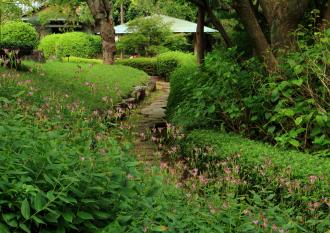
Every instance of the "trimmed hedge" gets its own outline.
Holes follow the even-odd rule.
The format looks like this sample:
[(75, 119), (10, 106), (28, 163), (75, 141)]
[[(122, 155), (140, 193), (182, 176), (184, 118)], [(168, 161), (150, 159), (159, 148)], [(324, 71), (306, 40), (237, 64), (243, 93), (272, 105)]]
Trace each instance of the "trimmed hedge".
[(62, 35), (56, 45), (56, 56), (60, 58), (68, 56), (79, 56), (85, 58), (91, 57), (93, 53), (92, 49), (92, 45), (91, 41), (88, 36), (84, 33), (80, 32), (69, 32), (71, 33), (66, 33)]
[(83, 58), (71, 56), (72, 57), (66, 58), (62, 58), (62, 61), (65, 62), (84, 63), (93, 64), (103, 64), (103, 61), (100, 59), (95, 59)]
[(45, 37), (41, 40), (39, 44), (38, 49), (43, 51), (45, 57), (48, 58), (52, 56), (56, 56), (56, 44), (61, 37), (61, 34), (53, 34)]
[(127, 59), (121, 60), (116, 61), (116, 64), (118, 64), (132, 67), (138, 69), (142, 70), (151, 76), (156, 76), (158, 75), (157, 66), (157, 58), (135, 58), (131, 59)]
[(91, 58), (96, 56), (102, 52), (102, 44), (100, 36), (92, 35), (87, 34), (82, 32), (70, 32), (62, 34), (55, 34), (49, 35), (45, 37), (41, 40), (39, 45), (39, 49), (43, 51), (47, 59), (48, 58), (53, 56), (59, 58), (62, 58), (68, 56), (80, 57), (85, 58)]
[(33, 26), (27, 23), (22, 22), (10, 21), (1, 26), (0, 44), (0, 48), (16, 49), (17, 48), (25, 50), (31, 50), (36, 47), (36, 46), (38, 42), (38, 36), (37, 32)]
[(152, 76), (159, 76), (165, 79), (165, 80), (169, 80), (171, 73), (181, 66), (188, 66), (196, 67), (195, 57), (192, 54), (175, 51), (171, 51), (169, 52), (165, 52), (154, 58), (141, 58), (127, 59), (116, 61), (117, 64), (120, 64), (133, 67), (144, 71)]

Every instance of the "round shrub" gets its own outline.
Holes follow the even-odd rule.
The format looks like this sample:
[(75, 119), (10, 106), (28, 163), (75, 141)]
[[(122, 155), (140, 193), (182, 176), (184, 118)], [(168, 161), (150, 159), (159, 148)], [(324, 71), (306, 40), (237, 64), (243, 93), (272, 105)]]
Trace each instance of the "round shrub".
[(102, 40), (100, 36), (96, 35), (93, 35), (89, 36), (89, 37), (91, 44), (91, 51), (93, 56), (96, 56), (102, 53)]
[(37, 45), (38, 41), (38, 34), (34, 27), (31, 25), (27, 23), (15, 21), (10, 21), (1, 26), (0, 45), (1, 48), (17, 49), (18, 48), (22, 50), (32, 50)]
[(93, 48), (90, 37), (89, 35), (81, 32), (68, 32), (70, 33), (65, 33), (61, 36), (56, 44), (56, 54), (58, 58), (69, 56), (73, 56), (86, 58), (94, 56), (93, 55)]
[(39, 44), (38, 49), (43, 51), (45, 57), (48, 58), (52, 56), (56, 56), (56, 44), (57, 42), (61, 37), (63, 35), (59, 34), (50, 34), (52, 35), (48, 35), (41, 39), (40, 43)]

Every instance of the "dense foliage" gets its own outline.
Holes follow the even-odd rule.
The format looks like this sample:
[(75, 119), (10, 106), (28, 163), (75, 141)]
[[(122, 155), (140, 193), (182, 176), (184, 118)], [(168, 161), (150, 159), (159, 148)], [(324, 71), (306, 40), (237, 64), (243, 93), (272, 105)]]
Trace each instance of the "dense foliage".
[[(113, 105), (120, 100), (120, 94), (125, 95), (132, 90), (134, 85), (142, 83), (146, 77), (144, 73), (130, 68), (125, 81), (113, 80), (124, 67), (111, 67), (100, 64), (96, 69), (102, 74), (103, 94), (98, 85), (100, 81), (93, 71), (93, 78), (76, 71), (82, 71), (74, 64), (61, 64), (53, 62), (46, 64), (42, 67), (32, 67), (31, 72), (25, 73), (10, 72), (1, 70), (0, 87), (0, 102), (1, 110), (0, 133), (1, 137), (0, 144), (1, 177), (0, 186), (0, 210), (2, 214), (0, 218), (0, 231), (5, 233), (10, 232), (70, 232), (82, 231), (93, 232), (98, 228), (106, 226), (126, 206), (117, 204), (119, 200), (133, 199), (134, 185), (130, 184), (127, 175), (136, 173), (135, 169), (129, 165), (132, 161), (125, 147), (121, 148), (120, 144), (107, 131), (102, 117), (94, 114), (97, 104), (91, 105), (87, 103), (93, 98), (102, 102), (102, 107), (112, 109)], [(107, 85), (114, 86), (112, 82), (116, 82), (118, 90), (105, 90)], [(91, 84), (84, 90), (79, 90), (78, 86), (82, 89), (87, 82)], [(81, 64), (81, 69), (87, 69), (87, 65)], [(78, 76), (79, 82), (72, 76)], [(99, 96), (106, 93), (110, 96)], [(59, 70), (67, 72), (59, 74)]]
[(38, 35), (34, 27), (29, 24), (23, 22), (15, 21), (10, 21), (1, 25), (0, 38), (0, 48), (15, 49), (21, 49), (30, 50), (37, 46), (38, 40)]
[(48, 35), (41, 39), (39, 44), (38, 47), (39, 50), (43, 51), (44, 55), (46, 58), (55, 57), (56, 55), (56, 44), (60, 38), (61, 36), (61, 34), (50, 34), (52, 35)]
[(240, 64), (236, 63), (236, 56), (234, 50), (214, 52), (207, 57), (204, 69), (198, 72), (191, 69), (184, 69), (173, 74), (171, 78), (172, 92), (170, 98), (168, 111), (171, 119), (176, 123), (187, 128), (218, 126), (225, 130), (238, 132), (249, 137), (276, 142), (282, 145), (298, 148), (318, 150), (321, 154), (328, 154), (330, 121), (329, 114), (329, 105), (326, 100), (330, 98), (327, 68), (329, 64), (329, 35), (319, 36), (314, 45), (309, 45), (302, 41), (299, 42), (299, 51), (290, 53), (284, 57), (281, 67), (284, 73), (267, 76), (259, 62), (254, 59), (247, 60)]
[(43, 51), (47, 58), (52, 57), (63, 58), (61, 57), (74, 56), (78, 57), (89, 58), (94, 57), (100, 54), (102, 50), (102, 45), (100, 36), (86, 34), (81, 32), (68, 32), (68, 33), (48, 35), (41, 39), (40, 43), (38, 48)]
[[(279, 150), (271, 146), (242, 138), (238, 136), (206, 130), (194, 130), (181, 142), (181, 151), (175, 155), (185, 160), (191, 169), (197, 169), (197, 176), (204, 176), (204, 187), (200, 190), (204, 192), (219, 193), (218, 198), (229, 201), (234, 197), (242, 207), (247, 203), (251, 203), (261, 208), (260, 213), (254, 213), (248, 209), (243, 212), (252, 219), (257, 227), (263, 228), (265, 232), (271, 232), (275, 226), (289, 232), (324, 232), (330, 227), (329, 222), (330, 204), (328, 198), (330, 178), (328, 172), (330, 163), (328, 159), (292, 151)], [(239, 218), (235, 212), (233, 219)]]
[(186, 39), (184, 35), (180, 34), (173, 35), (170, 29), (170, 25), (166, 24), (162, 19), (161, 16), (151, 16), (153, 17), (142, 18), (138, 18), (133, 20), (128, 23), (128, 30), (130, 34), (122, 36), (119, 40), (117, 44), (117, 48), (124, 51), (129, 54), (137, 53), (144, 56), (152, 56), (168, 50), (184, 50), (188, 44)]
[(120, 64), (133, 67), (144, 71), (148, 74), (152, 76), (159, 76), (167, 80), (169, 79), (171, 73), (178, 68), (184, 65), (192, 65), (193, 67), (195, 58), (192, 54), (185, 53), (177, 51), (166, 52), (161, 54), (156, 57), (150, 58), (138, 58), (119, 60), (118, 59), (117, 64)]

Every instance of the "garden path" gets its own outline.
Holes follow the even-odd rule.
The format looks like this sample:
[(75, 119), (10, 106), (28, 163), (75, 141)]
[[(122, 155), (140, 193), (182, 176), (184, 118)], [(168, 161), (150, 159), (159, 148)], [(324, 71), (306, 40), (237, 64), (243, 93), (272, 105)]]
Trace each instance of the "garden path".
[(130, 116), (129, 122), (132, 127), (132, 131), (134, 136), (135, 153), (139, 158), (140, 162), (141, 160), (150, 165), (161, 160), (160, 156), (157, 152), (156, 144), (150, 140), (151, 130), (156, 127), (160, 125), (165, 125), (165, 113), (167, 104), (167, 100), (169, 95), (170, 90), (169, 83), (158, 79), (156, 81), (156, 91), (151, 94), (146, 101), (139, 106), (136, 110), (134, 114)]

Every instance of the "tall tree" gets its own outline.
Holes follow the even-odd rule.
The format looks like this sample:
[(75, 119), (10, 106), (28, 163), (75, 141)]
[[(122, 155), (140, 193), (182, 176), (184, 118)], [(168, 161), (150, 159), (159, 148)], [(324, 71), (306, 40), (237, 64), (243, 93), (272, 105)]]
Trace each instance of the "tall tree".
[(323, 21), (321, 27), (321, 29), (325, 29), (329, 27), (330, 25), (330, 0), (328, 0), (328, 1), (325, 13), (324, 14)]
[(233, 0), (233, 6), (237, 12), (247, 32), (251, 38), (254, 42), (256, 50), (259, 56), (261, 56), (263, 59), (269, 72), (273, 72), (277, 70), (277, 61), (274, 55), (271, 50), (271, 48), (261, 27), (256, 17), (253, 9), (251, 4), (249, 0)]
[(116, 50), (115, 43), (115, 33), (113, 15), (113, 5), (112, 0), (87, 0), (87, 3), (91, 11), (95, 21), (96, 26), (100, 27), (100, 33), (102, 38), (103, 60), (105, 64), (114, 64), (114, 58)]
[(219, 4), (220, 1), (216, 0), (188, 0), (193, 3), (197, 6), (198, 10), (199, 8), (203, 8), (206, 12), (212, 24), (219, 32), (223, 39), (225, 44), (227, 47), (231, 47), (232, 45), (231, 39), (229, 37), (226, 31), (219, 18), (217, 18), (213, 11), (215, 9), (216, 9)]
[(198, 18), (197, 22), (196, 39), (196, 45), (197, 59), (197, 63), (201, 65), (204, 61), (205, 51), (204, 29), (205, 23), (205, 14), (206, 12), (204, 7), (200, 6), (198, 8)]
[(291, 33), (296, 29), (301, 19), (305, 13), (308, 6), (310, 0), (289, 0), (285, 1), (269, 0), (260, 0), (260, 5), (267, 21), (268, 27), (269, 32), (270, 30), (270, 37), (272, 48), (278, 49), (281, 48), (290, 48), (294, 43), (294, 38)]

